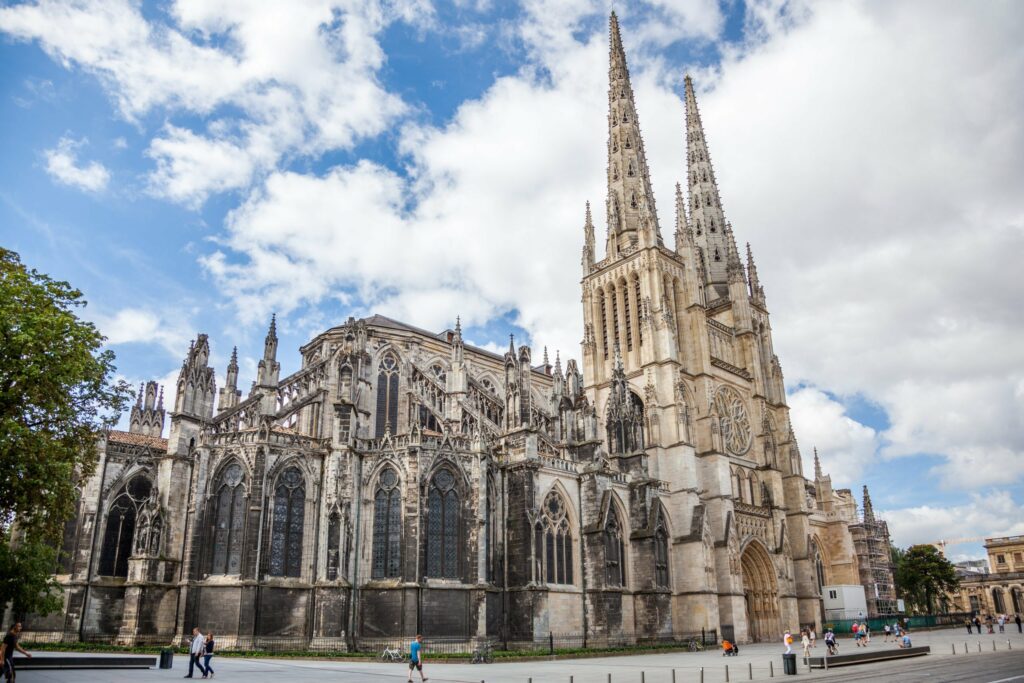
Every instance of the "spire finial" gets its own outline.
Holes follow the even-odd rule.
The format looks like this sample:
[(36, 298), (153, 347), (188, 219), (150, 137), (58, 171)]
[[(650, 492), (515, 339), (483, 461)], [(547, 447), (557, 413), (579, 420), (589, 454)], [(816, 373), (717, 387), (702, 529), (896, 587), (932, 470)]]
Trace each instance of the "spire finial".
[(143, 404), (144, 388), (144, 383), (140, 381), (140, 388), (137, 397), (137, 404), (140, 408)]
[(237, 369), (238, 363), (237, 350), (237, 346), (233, 346), (233, 348), (229, 364), (229, 366), (233, 366)]
[(745, 280), (745, 276), (732, 228), (731, 223), (726, 223), (725, 231), (728, 239), (727, 248), (727, 272), (730, 282), (736, 280)]
[(629, 73), (616, 15), (612, 13), (610, 19), (608, 146), (608, 163), (607, 168), (608, 256), (614, 258), (624, 249), (638, 243), (642, 246), (662, 244), (654, 199)]
[(560, 360), (560, 354), (559, 350), (556, 350), (556, 358), (555, 362), (554, 369), (555, 374), (561, 376), (562, 372)]
[(873, 505), (870, 496), (867, 485), (863, 485), (863, 509), (865, 521), (874, 521)]
[(583, 269), (583, 274), (587, 275), (595, 263), (596, 257), (595, 250), (596, 252), (595, 234), (591, 211), (590, 202), (586, 201), (584, 232), (584, 244), (582, 250), (581, 264)]
[(816, 447), (813, 448), (814, 458), (814, 465), (815, 479), (819, 480), (823, 478), (823, 475), (820, 461), (817, 449)]
[(510, 336), (509, 354), (510, 352), (513, 356), (515, 355), (514, 338), (514, 334), (510, 333), (509, 338)]
[(164, 388), (162, 384), (159, 389), (158, 400), (158, 409), (163, 409), (164, 392)]
[(760, 282), (750, 243), (746, 242), (747, 262), (747, 273), (751, 298), (763, 305), (764, 301), (764, 291)]
[(457, 336), (461, 337), (461, 318), (458, 314), (457, 316), (455, 328), (455, 332)]
[(548, 350), (546, 344), (543, 348), (543, 358), (542, 365), (546, 367), (550, 365), (549, 361)]
[[(684, 96), (686, 112), (687, 165), (690, 196), (690, 208), (689, 221), (695, 231), (695, 245), (707, 254), (719, 253), (728, 255), (729, 248), (725, 228), (725, 220), (718, 188), (708, 149), (691, 77), (688, 73), (684, 80)], [(708, 259), (706, 275), (707, 282), (715, 290), (709, 293), (709, 298), (717, 298), (727, 293), (729, 278), (729, 259)]]

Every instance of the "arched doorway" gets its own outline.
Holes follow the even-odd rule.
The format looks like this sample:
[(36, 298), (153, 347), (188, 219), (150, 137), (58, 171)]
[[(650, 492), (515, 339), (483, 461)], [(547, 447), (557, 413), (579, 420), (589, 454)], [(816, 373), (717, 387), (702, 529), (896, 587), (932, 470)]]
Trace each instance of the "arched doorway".
[(1011, 594), (1014, 614), (1018, 614), (1024, 611), (1024, 599), (1022, 599), (1022, 593), (1020, 588), (1015, 587), (1011, 589)]
[(993, 596), (994, 610), (997, 614), (1002, 614), (1006, 611), (1002, 588), (994, 588), (992, 592)]
[(746, 615), (750, 637), (754, 642), (771, 641), (780, 635), (779, 601), (778, 588), (774, 566), (766, 549), (761, 543), (755, 540), (750, 542), (741, 554), (741, 559)]

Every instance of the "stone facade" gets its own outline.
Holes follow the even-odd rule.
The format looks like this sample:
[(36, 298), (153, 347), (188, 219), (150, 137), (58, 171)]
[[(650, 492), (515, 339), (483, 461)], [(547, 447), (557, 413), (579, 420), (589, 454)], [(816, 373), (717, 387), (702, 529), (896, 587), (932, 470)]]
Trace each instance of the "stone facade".
[(946, 596), (948, 611), (967, 612), (981, 616), (1007, 614), (1024, 614), (1024, 536), (987, 538), (984, 545), (988, 555), (988, 571), (958, 571), (960, 582), (959, 590)]
[(749, 246), (744, 266), (721, 204), (691, 81), (686, 78), (687, 191), (677, 186), (674, 249), (662, 240), (628, 71), (614, 14), (611, 23), (606, 257), (597, 262), (593, 221), (587, 204), (582, 265), (583, 336), (581, 361), (535, 361), (531, 348), (511, 343), (504, 356), (464, 345), (459, 324), (437, 335), (381, 316), (349, 321), (316, 336), (301, 348), (301, 370), (281, 379), (273, 321), (253, 388), (242, 398), (235, 353), (218, 394), (206, 335), (192, 343), (177, 382), (168, 440), (160, 438), (165, 414), (155, 384), (142, 389), (128, 432), (112, 432), (100, 445), (100, 467), (82, 490), (78, 516), (67, 533), (66, 610), (49, 625), (70, 635), (103, 632), (123, 642), (174, 637), (198, 623), (215, 632), (224, 645), (254, 637), (311, 638), (349, 648), (360, 638), (412, 635), (532, 639), (554, 633), (586, 633), (590, 643), (610, 635), (667, 636), (713, 629), (740, 642), (777, 638), (783, 629), (821, 622), (821, 585), (859, 582), (858, 558), (849, 526), (857, 521), (856, 503), (819, 470), (807, 481), (790, 419), (765, 296)]

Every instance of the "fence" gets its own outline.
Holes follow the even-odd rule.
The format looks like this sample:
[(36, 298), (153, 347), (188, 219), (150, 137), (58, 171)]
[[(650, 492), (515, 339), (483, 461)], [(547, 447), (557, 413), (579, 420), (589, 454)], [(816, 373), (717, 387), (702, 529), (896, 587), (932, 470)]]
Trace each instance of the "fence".
[(864, 620), (834, 620), (826, 621), (823, 625), (823, 629), (832, 628), (837, 635), (849, 634), (854, 623), (867, 623), (869, 629), (877, 634), (883, 631), (886, 624), (890, 625), (897, 623), (909, 629), (941, 627), (946, 626), (961, 626), (970, 617), (970, 613), (951, 613), (947, 614), (908, 616), (909, 621), (904, 622), (904, 616), (896, 615), (883, 618), (871, 618)]
[[(679, 633), (655, 635), (625, 632), (603, 633), (551, 633), (531, 636), (508, 634), (490, 635), (482, 638), (442, 636), (425, 636), (426, 651), (435, 655), (458, 656), (471, 654), (485, 641), (498, 653), (511, 652), (519, 654), (554, 654), (567, 651), (675, 648), (698, 649), (714, 648), (718, 642), (717, 630), (707, 630), (696, 633)], [(334, 655), (354, 652), (378, 654), (387, 648), (406, 650), (413, 636), (373, 637), (357, 637), (353, 643), (345, 637), (319, 638), (262, 636), (217, 636), (218, 651), (278, 653), (307, 653), (319, 655)], [(96, 632), (25, 631), (23, 639), (26, 644), (67, 644), (82, 643), (146, 647), (180, 645), (188, 641), (188, 635), (124, 635)]]

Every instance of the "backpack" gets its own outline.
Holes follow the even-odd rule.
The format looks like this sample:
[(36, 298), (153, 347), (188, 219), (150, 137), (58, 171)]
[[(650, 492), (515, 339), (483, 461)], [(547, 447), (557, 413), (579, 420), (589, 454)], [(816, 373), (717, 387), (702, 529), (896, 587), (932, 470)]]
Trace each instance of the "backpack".
[(793, 639), (792, 635), (786, 635), (785, 640), (786, 644), (791, 644), (793, 643)]

